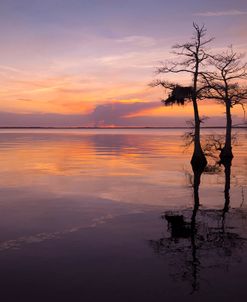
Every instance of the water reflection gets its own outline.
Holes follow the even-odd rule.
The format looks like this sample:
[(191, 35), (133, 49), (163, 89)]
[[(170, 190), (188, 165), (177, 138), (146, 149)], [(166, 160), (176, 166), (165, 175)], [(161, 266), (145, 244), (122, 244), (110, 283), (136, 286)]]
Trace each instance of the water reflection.
[[(202, 172), (195, 171), (188, 179), (193, 180), (193, 208), (180, 211), (167, 211), (161, 217), (167, 225), (167, 235), (157, 240), (150, 240), (150, 245), (156, 254), (165, 256), (169, 258), (171, 262), (171, 275), (177, 280), (182, 280), (190, 283), (191, 293), (199, 291), (202, 283), (208, 282), (207, 276), (210, 276), (204, 271), (211, 270), (213, 275), (219, 268), (229, 272), (231, 265), (241, 262), (243, 257), (242, 252), (246, 247), (247, 240), (246, 233), (247, 222), (246, 219), (246, 212), (243, 207), (244, 205), (244, 192), (242, 189), (242, 201), (240, 207), (231, 209), (230, 204), (231, 172), (232, 161), (224, 162), (224, 173), (225, 177), (224, 186), (224, 204), (221, 210), (204, 208), (200, 204), (199, 191), (201, 180)], [(210, 173), (218, 173), (218, 162), (210, 168)]]

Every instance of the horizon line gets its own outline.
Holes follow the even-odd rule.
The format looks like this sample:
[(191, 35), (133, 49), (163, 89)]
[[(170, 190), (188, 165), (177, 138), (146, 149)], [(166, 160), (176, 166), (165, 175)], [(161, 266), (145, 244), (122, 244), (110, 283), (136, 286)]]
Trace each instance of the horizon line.
[[(70, 130), (77, 129), (103, 129), (101, 130), (108, 129), (134, 129), (132, 130), (139, 129), (188, 129), (192, 129), (195, 127), (185, 126), (175, 126), (171, 127), (167, 126), (160, 126), (154, 127), (156, 126), (151, 127), (147, 126), (121, 126), (111, 127), (105, 126), (105, 127), (85, 126), (0, 126), (0, 129), (72, 129)], [(223, 126), (204, 126), (206, 127), (201, 127), (201, 129), (224, 129), (227, 127)], [(247, 129), (247, 126), (236, 126), (238, 125), (231, 127), (234, 129)]]

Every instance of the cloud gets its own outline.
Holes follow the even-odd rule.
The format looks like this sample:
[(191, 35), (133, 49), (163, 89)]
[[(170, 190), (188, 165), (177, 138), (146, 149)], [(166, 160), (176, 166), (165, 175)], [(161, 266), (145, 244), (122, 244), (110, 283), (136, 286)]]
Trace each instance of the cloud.
[(114, 103), (98, 105), (92, 113), (91, 115), (91, 119), (93, 122), (95, 126), (119, 125), (123, 126), (124, 125), (128, 126), (128, 121), (125, 117), (133, 113), (137, 112), (141, 110), (152, 108), (158, 106), (156, 105), (158, 104), (149, 102), (150, 103), (142, 102), (137, 102), (133, 103)]
[[(124, 127), (163, 127), (186, 126), (186, 120), (193, 118), (193, 113), (192, 106), (190, 105), (182, 107), (164, 107), (160, 105), (160, 102), (114, 102), (98, 105), (90, 112), (82, 114), (36, 113), (23, 114), (0, 112), (0, 127), (50, 127), (75, 127), (79, 126), (90, 127), (105, 127), (109, 126)], [(210, 119), (205, 122), (203, 126), (225, 126), (225, 121), (224, 106), (217, 104), (213, 105), (216, 113), (212, 114), (212, 104), (202, 104), (200, 108), (202, 115), (210, 116)], [(233, 116), (234, 124), (243, 123), (243, 117), (239, 111), (241, 109), (234, 108)]]
[(145, 36), (138, 36), (134, 35), (132, 36), (127, 36), (120, 39), (117, 39), (116, 42), (122, 44), (128, 44), (141, 47), (151, 47), (155, 45), (156, 43), (155, 39), (151, 37)]
[(3, 69), (1, 70), (8, 71), (16, 73), (20, 73), (22, 71), (14, 67), (2, 65), (0, 65), (0, 70)]
[(50, 127), (48, 126), (55, 127), (67, 127), (80, 126), (84, 125), (85, 126), (89, 125), (89, 117), (85, 115), (79, 115), (47, 114), (36, 113), (30, 114), (23, 114), (4, 112), (0, 112), (0, 127)]
[[(0, 112), (0, 127), (30, 127), (34, 126), (41, 127), (47, 127), (49, 126), (54, 127), (59, 126), (63, 127), (84, 126), (96, 126), (96, 127), (113, 125), (118, 126), (152, 126), (152, 124), (157, 125), (153, 118), (148, 117), (134, 118), (125, 118), (127, 116), (146, 109), (154, 108), (160, 105), (159, 103), (148, 102), (150, 103), (142, 102), (137, 102), (133, 103), (129, 102), (118, 103), (114, 102), (112, 103), (104, 104), (96, 106), (94, 110), (86, 114), (61, 114), (51, 113), (33, 113), (25, 114), (5, 112)], [(162, 124), (162, 118), (159, 117), (160, 121), (158, 125)], [(163, 120), (163, 126), (164, 124), (164, 118)]]
[(231, 16), (235, 16), (246, 15), (247, 13), (247, 11), (235, 10), (227, 10), (225, 11), (218, 11), (212, 12), (214, 11), (202, 12), (196, 13), (193, 15), (197, 16), (212, 17)]

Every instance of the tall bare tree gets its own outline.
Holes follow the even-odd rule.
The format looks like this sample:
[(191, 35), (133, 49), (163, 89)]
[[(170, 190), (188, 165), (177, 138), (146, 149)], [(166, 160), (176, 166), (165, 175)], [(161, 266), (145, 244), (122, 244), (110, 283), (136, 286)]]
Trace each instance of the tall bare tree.
[(202, 121), (199, 114), (198, 101), (201, 97), (202, 87), (199, 87), (200, 78), (204, 72), (204, 64), (209, 57), (207, 50), (207, 46), (213, 39), (206, 39), (206, 28), (203, 26), (199, 26), (195, 23), (193, 23), (193, 27), (194, 33), (192, 39), (188, 42), (181, 44), (177, 44), (173, 46), (173, 53), (179, 57), (178, 61), (174, 61), (161, 64), (163, 65), (157, 69), (157, 74), (178, 74), (182, 73), (189, 74), (192, 79), (192, 84), (188, 87), (184, 87), (175, 83), (169, 82), (163, 79), (154, 81), (151, 86), (160, 86), (171, 91), (169, 97), (162, 102), (166, 105), (181, 104), (182, 106), (185, 102), (192, 101), (194, 112), (194, 150), (191, 163), (194, 170), (203, 170), (207, 163), (207, 161), (202, 149), (200, 141), (200, 125)]
[(206, 88), (203, 93), (205, 98), (214, 99), (225, 105), (226, 113), (226, 125), (225, 144), (221, 150), (220, 157), (222, 163), (231, 161), (233, 157), (232, 148), (232, 117), (231, 110), (234, 105), (241, 105), (244, 111), (244, 104), (247, 99), (247, 87), (242, 81), (247, 79), (247, 63), (242, 62), (243, 55), (236, 53), (231, 46), (230, 48), (223, 52), (210, 57), (209, 62), (214, 69), (209, 72), (203, 74), (203, 81)]

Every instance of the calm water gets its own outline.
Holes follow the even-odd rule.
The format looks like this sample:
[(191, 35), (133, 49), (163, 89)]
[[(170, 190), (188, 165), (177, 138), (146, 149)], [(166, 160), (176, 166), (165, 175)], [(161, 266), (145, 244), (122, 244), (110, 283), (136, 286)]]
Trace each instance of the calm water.
[[(202, 174), (200, 189), (200, 207), (196, 213), (196, 232), (191, 232), (191, 221), (195, 212), (193, 193), (193, 174), (190, 167), (191, 148), (185, 149), (181, 130), (114, 130), (0, 130), (0, 191), (0, 238), (1, 294), (5, 301), (162, 301), (166, 299), (196, 301), (230, 301), (234, 298), (245, 302), (247, 298), (247, 219), (247, 130), (238, 130), (238, 141), (234, 148), (234, 157), (231, 174), (230, 207), (226, 210), (225, 179), (224, 167)], [(176, 232), (164, 216), (183, 215), (183, 228)], [(209, 165), (213, 166), (215, 161), (211, 158)], [(205, 131), (204, 137), (210, 133)]]

